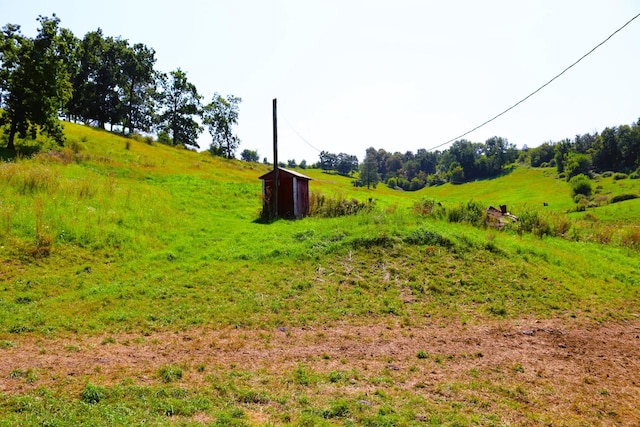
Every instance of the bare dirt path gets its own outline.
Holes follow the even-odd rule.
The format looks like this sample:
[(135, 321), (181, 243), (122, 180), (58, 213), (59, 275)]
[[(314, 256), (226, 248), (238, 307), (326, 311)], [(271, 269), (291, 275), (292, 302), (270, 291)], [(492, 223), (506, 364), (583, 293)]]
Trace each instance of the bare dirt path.
[[(264, 372), (275, 375), (292, 372), (300, 363), (317, 372), (354, 369), (363, 372), (389, 372), (393, 375), (402, 375), (401, 387), (423, 394), (438, 394), (439, 398), (464, 399), (463, 395), (447, 396), (445, 384), (481, 382), (487, 387), (475, 386), (476, 393), (491, 398), (490, 384), (523, 391), (524, 405), (547, 414), (552, 419), (562, 419), (564, 414), (591, 419), (608, 419), (611, 425), (640, 425), (640, 321), (619, 323), (585, 324), (557, 321), (518, 320), (469, 325), (444, 326), (431, 324), (411, 328), (393, 324), (357, 326), (340, 324), (325, 327), (299, 328), (284, 327), (272, 330), (213, 330), (202, 328), (179, 332), (160, 332), (147, 336), (127, 334), (46, 338), (15, 335), (10, 337), (14, 347), (0, 349), (0, 393), (23, 393), (38, 386), (78, 388), (90, 381), (106, 385), (115, 384), (128, 377), (138, 384), (159, 383), (158, 368), (168, 365), (181, 365), (191, 374), (185, 379), (190, 387), (206, 380), (195, 374), (197, 365), (213, 369), (233, 369)], [(37, 380), (32, 383), (15, 379), (15, 370), (36, 372)], [(353, 389), (364, 393), (371, 383), (353, 384)]]

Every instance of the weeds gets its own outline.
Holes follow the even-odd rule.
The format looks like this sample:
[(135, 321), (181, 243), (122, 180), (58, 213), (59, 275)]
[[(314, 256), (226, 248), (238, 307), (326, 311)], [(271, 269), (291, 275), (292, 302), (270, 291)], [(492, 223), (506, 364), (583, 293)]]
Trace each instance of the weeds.
[(327, 218), (351, 215), (366, 211), (370, 211), (374, 206), (372, 199), (367, 203), (361, 202), (354, 198), (350, 200), (348, 200), (342, 195), (335, 197), (330, 197), (320, 193), (315, 192), (311, 192), (309, 199), (309, 215)]
[(170, 365), (162, 367), (158, 371), (158, 377), (165, 383), (169, 383), (180, 380), (183, 374), (182, 368), (178, 366), (174, 365)]
[(92, 383), (87, 383), (83, 389), (81, 393), (81, 398), (83, 402), (91, 404), (97, 404), (103, 400), (107, 397), (107, 393), (105, 388), (91, 384)]
[(53, 242), (53, 238), (49, 232), (48, 228), (44, 223), (44, 202), (41, 198), (37, 198), (35, 206), (35, 244), (30, 254), (33, 258), (39, 258), (48, 257), (51, 252), (51, 247)]

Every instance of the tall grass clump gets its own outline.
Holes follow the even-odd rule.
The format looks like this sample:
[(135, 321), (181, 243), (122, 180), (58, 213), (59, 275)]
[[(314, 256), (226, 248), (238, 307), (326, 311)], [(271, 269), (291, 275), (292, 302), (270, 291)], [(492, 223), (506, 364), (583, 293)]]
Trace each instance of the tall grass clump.
[(439, 217), (444, 214), (445, 210), (442, 206), (442, 204), (433, 199), (422, 198), (413, 204), (413, 210), (416, 214), (424, 216), (428, 216)]
[(103, 400), (107, 397), (107, 392), (105, 388), (89, 383), (87, 383), (83, 389), (81, 393), (81, 398), (83, 402), (91, 404), (96, 404)]
[(38, 165), (21, 163), (5, 163), (0, 174), (0, 178), (14, 188), (17, 193), (21, 195), (26, 195), (40, 192), (51, 193), (55, 191), (59, 185), (59, 176), (57, 172), (47, 167), (42, 167)]
[(325, 196), (323, 193), (311, 192), (309, 199), (309, 215), (329, 218), (356, 214), (365, 211), (370, 211), (374, 205), (373, 201), (366, 202), (361, 202), (354, 198), (349, 200), (342, 195), (339, 195), (335, 197)]
[(45, 223), (44, 216), (44, 202), (41, 198), (37, 198), (35, 205), (35, 244), (30, 254), (35, 258), (40, 258), (50, 256), (51, 248), (53, 241), (53, 237), (50, 233), (48, 227)]
[(183, 375), (183, 371), (179, 366), (173, 365), (168, 365), (160, 368), (157, 373), (159, 378), (165, 383), (173, 382), (181, 379)]
[(1, 242), (3, 237), (9, 236), (11, 232), (12, 220), (14, 209), (11, 205), (7, 205), (3, 204), (2, 200), (0, 200), (0, 230), (3, 233), (0, 233), (0, 240)]
[(456, 223), (464, 222), (478, 227), (486, 224), (486, 212), (482, 205), (478, 202), (472, 200), (465, 203), (461, 203), (457, 206), (446, 209), (446, 216), (449, 222)]
[(548, 220), (542, 217), (538, 211), (526, 209), (518, 215), (518, 225), (517, 230), (520, 235), (525, 232), (530, 233), (542, 238), (545, 235), (552, 235), (552, 228)]
[(634, 226), (621, 231), (620, 240), (620, 244), (623, 246), (631, 249), (640, 250), (640, 226)]

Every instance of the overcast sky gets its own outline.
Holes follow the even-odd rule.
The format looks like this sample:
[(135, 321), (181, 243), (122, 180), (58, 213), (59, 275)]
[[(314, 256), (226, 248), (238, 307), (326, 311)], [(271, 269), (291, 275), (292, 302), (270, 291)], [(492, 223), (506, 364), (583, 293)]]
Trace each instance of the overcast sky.
[[(640, 12), (640, 3), (635, 0), (490, 0), (482, 1), (270, 0), (92, 1), (0, 0), (0, 24), (20, 24), (24, 35), (35, 36), (38, 15), (55, 15), (79, 38), (100, 27), (107, 36), (119, 36), (133, 43), (143, 43), (156, 50), (156, 69), (166, 72), (181, 68), (208, 103), (215, 92), (242, 97), (236, 131), (242, 142), (238, 154), (247, 147), (272, 160), (272, 98), (278, 98), (279, 160), (318, 161), (318, 150), (356, 155), (362, 161), (367, 146), (402, 152), (433, 148), (477, 126), (529, 95)], [(597, 50), (529, 100), (488, 125), (464, 137), (478, 143), (500, 135), (519, 147), (533, 146), (622, 124), (631, 124), (640, 118), (640, 17)], [(199, 141), (203, 149), (209, 146), (210, 138), (206, 130)]]

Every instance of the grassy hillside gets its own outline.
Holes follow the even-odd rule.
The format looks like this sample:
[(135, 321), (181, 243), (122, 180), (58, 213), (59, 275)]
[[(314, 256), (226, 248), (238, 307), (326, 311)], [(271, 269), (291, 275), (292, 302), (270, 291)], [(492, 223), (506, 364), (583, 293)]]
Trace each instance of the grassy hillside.
[[(313, 170), (303, 171), (313, 178), (310, 189), (338, 199), (374, 200), (373, 208), (357, 215), (334, 218), (312, 217), (297, 221), (259, 222), (261, 184), (257, 178), (267, 171), (267, 166), (214, 158), (209, 155), (128, 139), (83, 126), (65, 124), (68, 141), (66, 149), (0, 164), (0, 355), (34, 340), (98, 339), (114, 342), (147, 343), (157, 334), (234, 329), (271, 336), (272, 331), (340, 325), (363, 326), (395, 325), (410, 330), (429, 322), (440, 327), (492, 324), (532, 319), (591, 324), (638, 321), (640, 301), (639, 199), (625, 201), (577, 212), (567, 182), (556, 178), (554, 170), (517, 167), (498, 179), (423, 189), (417, 193), (399, 192), (382, 186), (370, 190), (352, 187), (350, 179)], [(282, 385), (268, 400), (266, 419), (258, 421), (242, 416), (260, 404), (260, 385), (239, 377), (218, 378), (232, 395), (248, 394), (229, 403), (220, 389), (198, 392), (183, 382), (179, 387), (129, 377), (119, 385), (100, 375), (55, 380), (39, 367), (8, 366), (0, 375), (29, 385), (18, 394), (0, 390), (0, 419), (31, 424), (66, 419), (91, 423), (117, 412), (116, 422), (198, 424), (197, 414), (218, 425), (323, 424), (412, 425), (419, 402), (390, 375), (387, 386), (371, 383), (372, 391), (386, 389), (386, 403), (371, 409), (348, 391), (348, 361), (329, 383), (345, 387), (322, 392), (327, 383), (302, 364), (294, 374), (296, 384), (318, 386), (299, 395)], [(413, 206), (426, 198), (441, 202), (443, 211), (473, 200), (484, 206), (506, 204), (515, 215), (537, 213), (556, 230), (564, 223), (563, 233), (539, 236), (514, 227), (503, 231), (447, 221), (447, 215), (420, 215)], [(535, 424), (540, 420), (562, 420), (533, 402), (521, 403), (517, 394), (501, 396), (501, 404), (454, 410), (446, 397), (432, 408), (434, 422), (496, 424), (525, 409), (527, 414), (515, 424)], [(598, 193), (608, 199), (617, 194), (640, 193), (640, 180), (615, 180), (611, 177), (598, 180)], [(176, 415), (130, 403), (134, 386), (154, 405), (189, 407)], [(274, 388), (291, 380), (251, 371)], [(597, 414), (575, 414), (575, 424), (597, 422)], [(103, 403), (94, 406), (84, 394), (95, 388)], [(457, 385), (472, 394), (474, 381)], [(63, 408), (58, 415), (45, 408), (47, 404)], [(200, 367), (181, 366), (183, 371), (200, 372)], [(640, 415), (635, 411), (621, 412), (626, 417)], [(490, 396), (502, 391), (484, 390)], [(625, 402), (627, 394), (615, 396)]]

